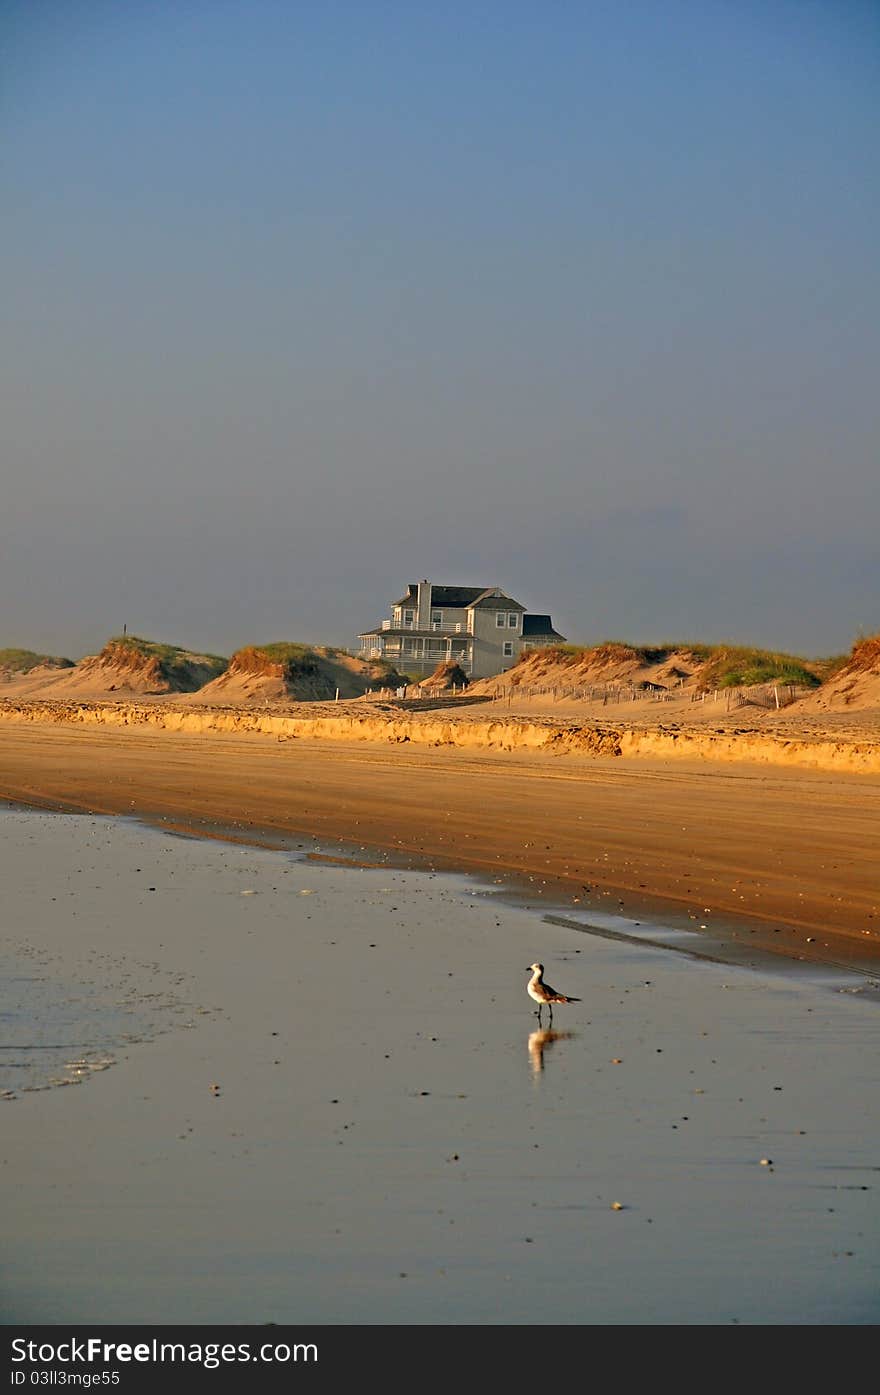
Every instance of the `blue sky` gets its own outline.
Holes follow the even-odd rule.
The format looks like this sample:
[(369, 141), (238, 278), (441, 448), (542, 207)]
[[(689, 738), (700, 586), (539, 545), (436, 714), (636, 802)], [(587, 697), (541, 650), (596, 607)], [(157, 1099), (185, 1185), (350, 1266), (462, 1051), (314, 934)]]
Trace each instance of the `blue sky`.
[(344, 644), (377, 621), (407, 581), (502, 585), (532, 610), (549, 611), (570, 639), (733, 639), (820, 654), (845, 649), (860, 630), (880, 630), (878, 542), (878, 177), (880, 6), (855, 0), (716, 0), (443, 4), (43, 0), (0, 3), (0, 101), (5, 292), (0, 360), (4, 419), (0, 505), (0, 642), (79, 656), (121, 629), (225, 653), (246, 642), (285, 638)]

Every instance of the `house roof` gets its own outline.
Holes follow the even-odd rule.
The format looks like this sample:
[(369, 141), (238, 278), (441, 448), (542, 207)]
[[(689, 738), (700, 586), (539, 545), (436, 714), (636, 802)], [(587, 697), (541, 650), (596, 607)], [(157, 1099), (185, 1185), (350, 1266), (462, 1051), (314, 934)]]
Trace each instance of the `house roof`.
[(522, 639), (542, 637), (551, 637), (564, 641), (565, 637), (553, 629), (550, 615), (524, 614), (522, 625)]
[(477, 600), (472, 603), (472, 608), (487, 608), (497, 610), (501, 610), (525, 612), (525, 607), (505, 594), (497, 594), (495, 587), (479, 596)]
[(432, 606), (442, 608), (444, 605), (451, 608), (467, 608), (484, 593), (485, 588), (477, 587), (460, 587), (439, 585), (432, 587)]
[[(494, 601), (499, 599), (505, 603), (494, 608), (526, 610), (503, 592), (496, 596), (496, 592), (499, 588), (449, 586), (432, 584), (431, 599), (432, 606), (438, 608), (444, 607), (466, 609), (476, 604), (489, 605)], [(416, 603), (418, 595), (418, 584), (410, 584), (407, 593), (391, 604), (398, 606), (410, 606)]]

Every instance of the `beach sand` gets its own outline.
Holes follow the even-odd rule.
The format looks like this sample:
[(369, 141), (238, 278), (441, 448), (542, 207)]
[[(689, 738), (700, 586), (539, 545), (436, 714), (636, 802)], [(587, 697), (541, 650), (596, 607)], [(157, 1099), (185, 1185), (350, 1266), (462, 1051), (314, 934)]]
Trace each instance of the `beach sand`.
[[(17, 1051), (0, 1055), (13, 1098), (3, 1099), (4, 1258), (0, 1299), (5, 1323), (170, 1323), (867, 1324), (879, 1319), (880, 1217), (875, 1203), (880, 1147), (874, 1063), (880, 1039), (878, 1003), (860, 974), (773, 959), (761, 970), (722, 965), (639, 944), (635, 936), (664, 928), (630, 926), (629, 941), (606, 940), (499, 901), (483, 879), (300, 860), (313, 841), (292, 853), (171, 836), (128, 820), (8, 810), (0, 814), (3, 949), (12, 967)], [(24, 1089), (57, 1076), (59, 1061), (15, 1066), (44, 1036), (21, 1012), (23, 978), (65, 1004), (71, 1061), (101, 1060), (70, 1086)], [(556, 1011), (555, 1037), (538, 1035), (524, 983), (537, 956), (554, 986), (583, 1000)], [(700, 931), (671, 933), (670, 945), (702, 947)], [(255, 789), (267, 773), (258, 759), (251, 771)]]
[(874, 971), (880, 963), (880, 776), (839, 774), (807, 768), (690, 760), (629, 760), (572, 753), (556, 758), (545, 753), (308, 738), (279, 741), (263, 734), (174, 732), (143, 727), (56, 725), (0, 722), (0, 797), (48, 807), (132, 815), (208, 835), (278, 842), (305, 835), (336, 841), (369, 860), (377, 848), (400, 863), (476, 872), (545, 904), (658, 915), (715, 936), (807, 960), (846, 961)]

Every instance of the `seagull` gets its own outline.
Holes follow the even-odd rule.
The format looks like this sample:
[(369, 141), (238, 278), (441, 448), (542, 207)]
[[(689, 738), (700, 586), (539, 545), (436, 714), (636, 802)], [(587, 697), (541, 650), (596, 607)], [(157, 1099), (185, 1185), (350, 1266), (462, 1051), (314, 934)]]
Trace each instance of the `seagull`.
[(569, 997), (559, 993), (543, 981), (544, 966), (536, 962), (529, 966), (532, 976), (527, 986), (528, 995), (539, 1005), (536, 1014), (540, 1027), (542, 1010), (545, 1003), (549, 1008), (551, 1025), (553, 1018), (553, 1004), (579, 1002), (579, 998)]

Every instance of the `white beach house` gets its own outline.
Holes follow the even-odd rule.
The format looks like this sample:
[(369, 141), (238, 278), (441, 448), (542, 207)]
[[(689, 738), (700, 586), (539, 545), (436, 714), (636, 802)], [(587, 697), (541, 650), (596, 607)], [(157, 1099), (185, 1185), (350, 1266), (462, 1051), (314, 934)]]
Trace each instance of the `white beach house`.
[(414, 675), (431, 673), (441, 662), (456, 661), (469, 678), (487, 677), (508, 669), (524, 650), (564, 642), (564, 637), (554, 630), (549, 615), (527, 615), (525, 607), (498, 588), (437, 585), (426, 580), (409, 585), (406, 594), (392, 604), (390, 617), (375, 628), (360, 634), (360, 650), (363, 657), (382, 657), (400, 670)]

